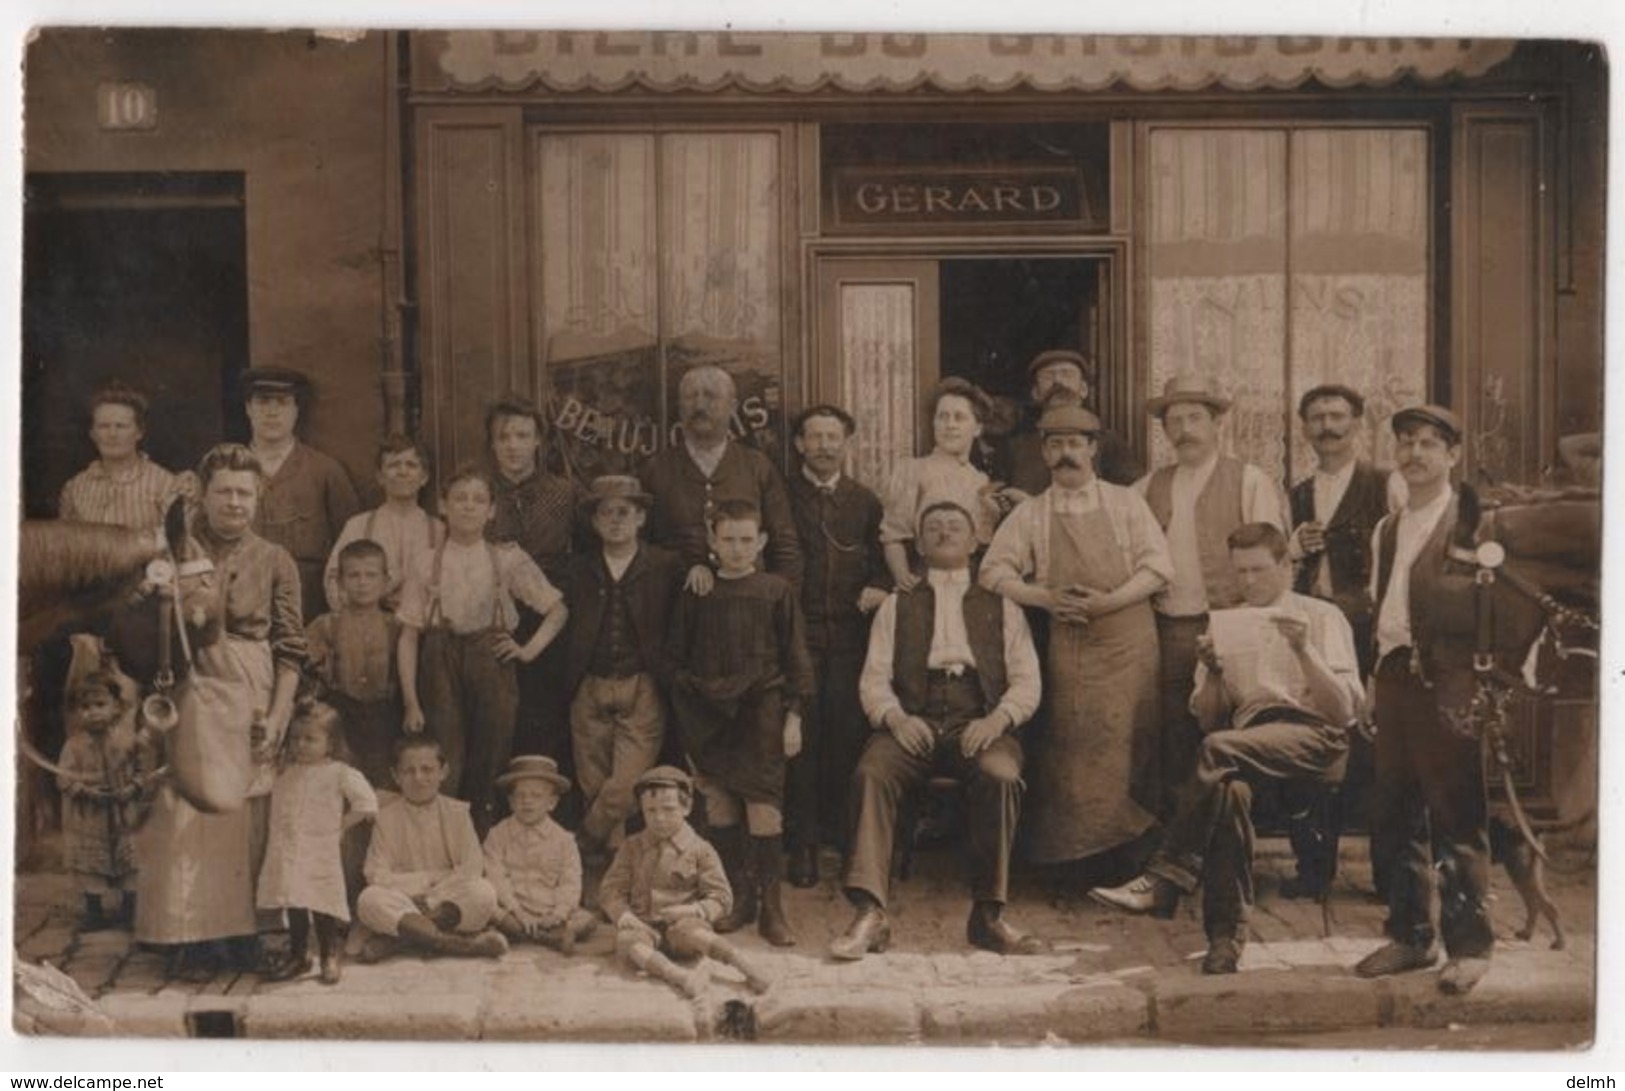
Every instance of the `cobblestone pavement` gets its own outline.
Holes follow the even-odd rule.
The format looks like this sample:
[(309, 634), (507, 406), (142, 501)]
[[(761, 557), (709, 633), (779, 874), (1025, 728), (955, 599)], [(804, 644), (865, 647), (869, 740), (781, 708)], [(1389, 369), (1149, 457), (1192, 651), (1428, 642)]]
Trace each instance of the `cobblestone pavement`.
[(1383, 910), (1369, 895), (1369, 866), (1358, 844), (1347, 844), (1333, 898), (1330, 937), (1324, 937), (1320, 906), (1279, 897), (1279, 881), (1290, 866), (1282, 843), (1261, 842), (1259, 900), (1239, 975), (1207, 978), (1197, 969), (1204, 943), (1196, 905), (1188, 898), (1173, 922), (1115, 914), (1083, 898), (1054, 897), (1033, 880), (1018, 880), (1008, 917), (1053, 944), (1051, 955), (1002, 958), (966, 947), (963, 926), (968, 906), (953, 851), (922, 852), (915, 875), (893, 891), (893, 948), (855, 964), (834, 964), (823, 952), (851, 916), (834, 876), (838, 861), (827, 855), (823, 884), (807, 892), (786, 888), (788, 911), (801, 946), (775, 951), (750, 932), (736, 938), (778, 976), (765, 996), (749, 994), (736, 971), (713, 963), (707, 994), (691, 1002), (615, 963), (607, 926), (569, 958), (528, 946), (495, 961), (400, 958), (375, 966), (347, 965), (338, 987), (305, 981), (270, 985), (247, 973), (192, 986), (166, 978), (161, 955), (134, 947), (127, 931), (78, 933), (76, 900), (65, 875), (44, 873), (18, 877), (15, 935), (22, 959), (50, 961), (72, 976), (115, 1022), (121, 1035), (184, 1036), (204, 1030), (263, 1038), (448, 1039), (603, 1042), (762, 1041), (787, 1043), (900, 1044), (1178, 1043), (1287, 1046), (1351, 1037), (1368, 1046), (1483, 1047), (1498, 1040), (1483, 1028), (1517, 1024), (1519, 1048), (1578, 1048), (1590, 1039), (1594, 1016), (1596, 905), (1594, 872), (1549, 874), (1548, 882), (1566, 920), (1568, 947), (1552, 951), (1544, 924), (1530, 942), (1513, 937), (1524, 921), (1521, 900), (1497, 868), (1492, 910), (1500, 942), (1490, 974), (1468, 997), (1442, 997), (1430, 972), (1367, 982), (1348, 969), (1378, 943)]

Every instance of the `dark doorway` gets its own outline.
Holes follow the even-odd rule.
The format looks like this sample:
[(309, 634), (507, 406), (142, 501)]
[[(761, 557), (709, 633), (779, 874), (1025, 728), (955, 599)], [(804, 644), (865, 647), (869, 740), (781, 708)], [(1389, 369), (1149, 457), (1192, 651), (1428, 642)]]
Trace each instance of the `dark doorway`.
[(23, 504), (26, 517), (52, 517), (62, 485), (96, 456), (88, 437), (87, 397), (101, 384), (117, 378), (143, 391), (153, 400), (144, 448), (154, 460), (170, 469), (187, 468), (225, 434), (235, 376), (247, 364), (248, 344), (244, 180), (240, 173), (202, 174), (33, 174), (26, 180), (23, 343)]
[(1081, 349), (1099, 358), (1101, 331), (1100, 294), (1101, 262), (1086, 259), (947, 259), (940, 264), (941, 373), (969, 378), (991, 394), (1022, 404), (1028, 396), (1027, 363), (1040, 351), (1056, 348)]

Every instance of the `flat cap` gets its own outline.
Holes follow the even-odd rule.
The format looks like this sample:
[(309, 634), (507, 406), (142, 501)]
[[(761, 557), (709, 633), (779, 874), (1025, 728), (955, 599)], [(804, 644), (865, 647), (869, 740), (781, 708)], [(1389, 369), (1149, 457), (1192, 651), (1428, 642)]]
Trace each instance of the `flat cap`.
[(1042, 414), (1037, 426), (1039, 432), (1044, 435), (1079, 434), (1094, 436), (1101, 430), (1101, 422), (1094, 413), (1081, 407), (1068, 406), (1048, 409)]
[(310, 388), (310, 378), (302, 371), (284, 367), (251, 367), (242, 373), (239, 384), (245, 398), (258, 394), (283, 394), (304, 395)]
[(1052, 349), (1038, 353), (1026, 367), (1030, 382), (1042, 368), (1058, 364), (1069, 364), (1077, 368), (1086, 382), (1093, 382), (1093, 363), (1081, 352), (1068, 349)]
[(668, 765), (660, 765), (650, 769), (638, 777), (634, 784), (634, 797), (640, 796), (645, 792), (661, 788), (675, 788), (687, 795), (692, 795), (693, 786), (691, 777), (681, 769)]
[(1405, 426), (1420, 424), (1432, 424), (1453, 444), (1459, 443), (1463, 435), (1461, 422), (1454, 412), (1445, 407), (1434, 404), (1425, 404), (1401, 408), (1390, 419), (1390, 426), (1396, 437)]

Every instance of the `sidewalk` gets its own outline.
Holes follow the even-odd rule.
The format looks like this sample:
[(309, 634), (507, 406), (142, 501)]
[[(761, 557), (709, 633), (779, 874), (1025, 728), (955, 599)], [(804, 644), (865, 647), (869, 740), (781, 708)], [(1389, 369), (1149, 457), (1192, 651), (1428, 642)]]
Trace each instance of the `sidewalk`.
[(252, 975), (226, 976), (202, 986), (165, 980), (161, 956), (134, 948), (128, 932), (76, 933), (77, 901), (64, 875), (30, 874), (17, 879), (16, 940), (21, 958), (52, 961), (80, 983), (124, 1035), (177, 1037), (195, 1034), (273, 1038), (663, 1042), (751, 1040), (776, 1043), (905, 1044), (1122, 1044), (1293, 1045), (1295, 1038), (1365, 1032), (1368, 1045), (1383, 1045), (1385, 1030), (1408, 1048), (1452, 1048), (1452, 1035), (1498, 1025), (1544, 1026), (1532, 1036), (1543, 1048), (1577, 1048), (1589, 1041), (1595, 1016), (1595, 873), (1547, 875), (1569, 936), (1566, 949), (1554, 952), (1544, 923), (1527, 943), (1512, 936), (1523, 924), (1522, 901), (1497, 867), (1491, 907), (1500, 944), (1489, 976), (1467, 997), (1442, 997), (1430, 972), (1367, 982), (1348, 969), (1379, 942), (1383, 909), (1371, 899), (1363, 844), (1348, 838), (1333, 897), (1331, 938), (1323, 938), (1320, 906), (1279, 898), (1279, 881), (1291, 868), (1282, 842), (1260, 843), (1258, 906), (1239, 975), (1206, 978), (1198, 970), (1204, 943), (1195, 900), (1187, 898), (1174, 922), (1118, 915), (1083, 899), (1053, 905), (1034, 882), (1018, 882), (1008, 917), (1054, 944), (1050, 955), (1004, 959), (966, 946), (963, 931), (968, 906), (953, 851), (940, 848), (921, 853), (915, 875), (893, 893), (893, 948), (854, 964), (834, 964), (823, 953), (851, 916), (826, 856), (824, 883), (809, 891), (786, 889), (788, 912), (802, 944), (786, 952), (770, 949), (752, 932), (738, 937), (779, 979), (763, 997), (748, 993), (735, 971), (715, 964), (708, 993), (693, 1003), (615, 963), (607, 925), (572, 958), (529, 946), (496, 961), (396, 959), (377, 966), (346, 965), (342, 984), (326, 988), (314, 980), (268, 985)]

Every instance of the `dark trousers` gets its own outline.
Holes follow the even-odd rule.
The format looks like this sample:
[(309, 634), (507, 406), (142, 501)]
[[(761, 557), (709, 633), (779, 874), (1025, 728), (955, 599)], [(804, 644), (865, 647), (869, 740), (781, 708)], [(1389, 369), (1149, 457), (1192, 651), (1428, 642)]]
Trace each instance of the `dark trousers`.
[(1437, 695), (1411, 673), (1409, 650), (1401, 649), (1383, 658), (1376, 673), (1376, 823), (1372, 847), (1390, 862), (1387, 930), (1393, 939), (1425, 948), (1435, 937), (1431, 914), (1437, 865), (1440, 889), (1439, 927), (1447, 953), (1453, 957), (1485, 956), (1495, 944), (1486, 906), (1489, 876), (1488, 809), (1481, 740), (1452, 731), (1437, 711)]
[(859, 701), (858, 686), (866, 651), (860, 646), (812, 650), (816, 687), (804, 715), (802, 752), (788, 764), (785, 813), (787, 837), (796, 845), (830, 844), (845, 847), (848, 785), (871, 733)]
[(519, 691), (513, 664), (500, 662), (493, 653), (491, 632), (459, 634), (445, 628), (430, 628), (423, 631), (419, 655), (418, 688), (428, 730), (442, 743), (448, 767), (446, 786), (456, 797), (471, 802), (473, 820), (481, 835), (495, 822), (497, 798), (494, 780), (512, 754)]
[(898, 816), (906, 792), (919, 791), (933, 774), (955, 777), (966, 785), (967, 869), (974, 901), (1006, 902), (1012, 844), (1019, 817), (1023, 755), (1019, 741), (1007, 733), (974, 758), (964, 757), (959, 747), (965, 724), (986, 712), (980, 685), (972, 672), (955, 679), (933, 670), (928, 683), (926, 707), (916, 713), (931, 726), (936, 736), (930, 755), (920, 758), (907, 752), (887, 730), (874, 731), (854, 771), (849, 792), (850, 852), (844, 886), (870, 895), (882, 906), (886, 905)]
[(1180, 803), (1165, 830), (1164, 841), (1147, 870), (1171, 881), (1190, 894), (1202, 885), (1204, 929), (1210, 941), (1223, 938), (1242, 938), (1254, 899), (1252, 876), (1254, 829), (1251, 818), (1252, 783), (1263, 779), (1335, 781), (1343, 772), (1348, 745), (1344, 730), (1322, 724), (1271, 720), (1242, 728), (1213, 732), (1202, 739), (1194, 772), (1180, 793)]
[(1160, 784), (1158, 817), (1166, 822), (1171, 819), (1179, 803), (1179, 792), (1194, 774), (1203, 737), (1199, 724), (1189, 709), (1197, 662), (1196, 641), (1207, 629), (1207, 615), (1173, 618), (1158, 614), (1156, 618), (1160, 652), (1161, 727), (1156, 779)]

